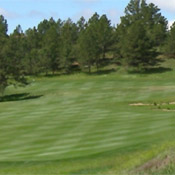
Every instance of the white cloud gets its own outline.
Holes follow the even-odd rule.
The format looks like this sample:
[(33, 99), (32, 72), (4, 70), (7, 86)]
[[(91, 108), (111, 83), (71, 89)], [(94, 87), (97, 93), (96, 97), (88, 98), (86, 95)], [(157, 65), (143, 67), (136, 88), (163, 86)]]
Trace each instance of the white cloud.
[(152, 2), (160, 8), (166, 10), (170, 12), (174, 12), (175, 14), (175, 0), (171, 0), (167, 1), (165, 0), (148, 0), (149, 3)]
[(79, 20), (81, 16), (82, 17), (83, 16), (87, 21), (95, 12), (93, 10), (89, 9), (85, 9), (81, 11), (76, 14), (73, 18), (75, 21)]
[(168, 28), (170, 29), (172, 25), (175, 21), (175, 20), (170, 20), (168, 23)]
[(2, 8), (0, 8), (0, 14), (4, 16), (6, 18), (14, 19), (15, 18), (19, 17), (19, 14), (12, 12), (10, 12)]
[(119, 10), (115, 9), (110, 9), (106, 11), (105, 12), (110, 20), (111, 20), (112, 24), (116, 24), (119, 23), (120, 19), (121, 13)]
[(167, 12), (169, 17), (168, 16), (168, 20), (169, 18), (168, 25), (169, 30), (171, 26), (175, 21), (173, 17), (174, 17), (175, 13), (175, 0), (168, 0), (170, 1), (162, 0), (148, 0), (149, 3), (151, 3), (151, 2), (158, 6), (159, 8), (165, 12), (165, 11)]
[(37, 10), (31, 10), (27, 15), (23, 15), (31, 18), (41, 18), (41, 19), (53, 17), (56, 18), (58, 18), (58, 13), (53, 11), (48, 12), (44, 13), (46, 12), (42, 12)]
[(32, 18), (39, 17), (44, 18), (46, 16), (45, 13), (40, 12), (40, 11), (33, 10), (29, 12), (27, 16), (32, 17)]

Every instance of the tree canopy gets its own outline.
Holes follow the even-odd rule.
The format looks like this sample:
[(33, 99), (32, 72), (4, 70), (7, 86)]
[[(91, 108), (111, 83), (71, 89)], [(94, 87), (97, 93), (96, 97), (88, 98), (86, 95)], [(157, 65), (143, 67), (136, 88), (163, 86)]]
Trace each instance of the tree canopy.
[(27, 84), (25, 77), (29, 75), (46, 74), (59, 72), (66, 73), (70, 73), (75, 70), (71, 68), (75, 65), (78, 66), (83, 71), (87, 69), (90, 73), (92, 67), (96, 67), (97, 72), (100, 67), (108, 63), (120, 63), (127, 67), (135, 67), (138, 69), (144, 69), (150, 66), (156, 65), (157, 61), (157, 56), (162, 48), (164, 48), (165, 53), (174, 57), (175, 53), (174, 41), (175, 35), (175, 23), (168, 32), (167, 24), (168, 23), (166, 18), (161, 13), (159, 8), (152, 3), (147, 3), (146, 0), (131, 0), (125, 9), (124, 16), (121, 17), (121, 22), (116, 26), (112, 26), (111, 22), (105, 14), (100, 16), (98, 13), (93, 14), (87, 22), (83, 16), (76, 22), (72, 21), (70, 18), (63, 21), (60, 19), (56, 20), (52, 18), (41, 21), (38, 25), (23, 32), (23, 31), (20, 25), (17, 26), (13, 33), (9, 34), (7, 33), (8, 27), (6, 19), (1, 14), (0, 19), (0, 91), (2, 92), (8, 85)]
[(119, 52), (123, 59), (123, 62), (129, 66), (134, 66), (140, 68), (140, 67), (144, 68), (150, 65), (155, 65), (157, 60), (156, 55), (158, 50), (157, 48), (161, 46), (164, 42), (166, 37), (167, 29), (167, 20), (161, 14), (159, 8), (152, 3), (147, 4), (145, 0), (131, 0), (125, 10), (125, 16), (121, 17), (121, 23), (117, 26), (118, 42)]

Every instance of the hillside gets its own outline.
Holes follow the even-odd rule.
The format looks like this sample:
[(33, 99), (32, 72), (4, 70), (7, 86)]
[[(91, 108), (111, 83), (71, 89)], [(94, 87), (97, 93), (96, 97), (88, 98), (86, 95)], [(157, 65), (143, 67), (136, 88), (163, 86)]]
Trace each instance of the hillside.
[[(175, 101), (175, 71), (167, 69), (170, 64), (173, 68), (173, 60), (169, 60), (161, 65), (167, 68), (154, 69), (154, 73), (125, 73), (120, 71), (108, 73), (105, 71), (98, 74), (78, 74), (48, 77), (31, 77), (32, 83), (25, 88), (21, 87), (16, 89), (12, 87), (8, 88), (4, 97), (1, 97), (0, 108), (0, 174), (22, 174), (20, 175), (56, 174), (133, 174), (145, 172), (155, 174), (155, 172), (166, 174), (174, 173), (175, 169), (173, 163), (174, 159), (175, 133), (175, 117), (174, 119)], [(142, 105), (131, 105), (133, 104), (144, 104)]]

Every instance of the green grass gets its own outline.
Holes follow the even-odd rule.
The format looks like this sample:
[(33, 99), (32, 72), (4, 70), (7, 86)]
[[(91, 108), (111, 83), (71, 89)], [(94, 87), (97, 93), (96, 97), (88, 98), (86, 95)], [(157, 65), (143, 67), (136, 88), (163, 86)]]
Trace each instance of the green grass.
[[(75, 74), (73, 75), (47, 78), (43, 77), (30, 79), (34, 82), (25, 88), (17, 88), (9, 87), (6, 91), (7, 98), (2, 102), (0, 102), (0, 174), (19, 174), (23, 175), (56, 174), (122, 174), (131, 173), (138, 167), (158, 155), (172, 150), (175, 145), (175, 116), (173, 111), (165, 111), (152, 106), (130, 106), (131, 103), (166, 103), (175, 101), (175, 71), (170, 72), (147, 74), (140, 74), (115, 73), (96, 75)], [(169, 166), (161, 170), (163, 174), (174, 172), (173, 166)], [(22, 94), (11, 97), (10, 94)]]

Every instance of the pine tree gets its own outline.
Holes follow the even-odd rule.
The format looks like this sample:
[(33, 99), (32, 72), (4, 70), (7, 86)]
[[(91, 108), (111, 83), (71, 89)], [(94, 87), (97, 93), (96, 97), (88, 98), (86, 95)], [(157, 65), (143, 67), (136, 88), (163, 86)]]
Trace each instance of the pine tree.
[(76, 61), (76, 44), (78, 37), (78, 29), (76, 24), (71, 21), (73, 20), (69, 19), (64, 22), (62, 27), (61, 30), (61, 42), (60, 55), (61, 59), (60, 64), (62, 68), (63, 69), (67, 72), (71, 72), (71, 67), (73, 62)]
[(8, 63), (5, 57), (4, 56), (4, 47), (6, 43), (8, 38), (7, 33), (8, 28), (7, 23), (7, 22), (1, 14), (0, 19), (0, 49), (1, 47), (0, 52), (0, 93), (3, 93), (5, 89), (8, 85), (8, 77), (7, 73), (8, 69)]
[(101, 61), (105, 59), (106, 55), (106, 53), (110, 51), (113, 44), (113, 30), (110, 23), (110, 20), (107, 19), (106, 15), (102, 15), (101, 18), (96, 12), (89, 20), (87, 24), (84, 26), (86, 26), (82, 33), (81, 33), (78, 41), (79, 49), (79, 59), (82, 65), (86, 66), (87, 65), (89, 69), (89, 73), (91, 69), (91, 66), (95, 64), (98, 72), (98, 70), (100, 65), (101, 65)]
[(19, 26), (17, 26), (13, 33), (7, 38), (5, 44), (2, 49), (1, 55), (0, 77), (0, 82), (1, 90), (2, 94), (3, 92), (8, 85), (16, 85), (14, 86), (20, 85), (24, 85), (28, 84), (28, 83), (25, 77), (25, 73), (23, 61), (24, 56), (23, 43), (23, 39), (24, 35), (22, 31), (20, 24)]
[[(166, 36), (167, 24), (167, 20), (159, 13), (160, 9), (159, 9), (153, 4), (147, 4), (145, 0), (131, 0), (125, 10), (125, 16), (121, 17), (121, 22), (118, 26), (117, 30), (118, 38), (118, 42), (119, 40), (118, 46), (120, 53), (120, 54), (123, 58), (124, 62), (129, 66), (132, 66), (145, 68), (151, 65), (155, 65), (157, 61), (156, 56), (157, 47), (160, 47), (163, 43)], [(144, 32), (142, 33), (142, 35), (140, 31)], [(131, 37), (133, 41), (129, 41), (131, 40)], [(144, 44), (142, 43), (147, 42)], [(135, 44), (133, 42), (134, 40)], [(134, 37), (135, 34), (135, 39)], [(126, 48), (128, 47), (129, 49)]]
[(168, 33), (167, 39), (164, 46), (165, 54), (170, 58), (175, 58), (175, 22), (174, 22), (171, 27), (169, 32)]
[(154, 60), (153, 57), (157, 56), (155, 55), (155, 51), (153, 50), (151, 41), (150, 40), (146, 34), (146, 30), (145, 30), (143, 25), (142, 22), (138, 21), (137, 21), (131, 25), (128, 29), (123, 41), (123, 45), (121, 49), (121, 53), (125, 59), (125, 64), (131, 66), (139, 68), (144, 68), (148, 65), (154, 65), (155, 58)]
[(108, 19), (106, 15), (102, 15), (99, 20), (98, 25), (98, 46), (99, 44), (101, 58), (104, 59), (106, 58), (106, 53), (110, 51), (113, 45), (114, 40), (113, 39), (113, 28), (111, 27), (111, 23)]
[(77, 24), (78, 32), (79, 34), (85, 30), (87, 24), (85, 18), (83, 16), (78, 20)]
[(60, 69), (60, 48), (61, 44), (60, 39), (60, 27), (56, 21), (55, 21), (51, 18), (49, 22), (49, 26), (50, 26), (45, 33), (43, 37), (42, 45), (42, 49), (44, 56), (45, 57), (42, 57), (47, 59), (46, 65), (45, 63), (45, 68), (47, 68), (47, 67), (51, 70), (53, 74), (58, 70)]
[(78, 54), (80, 64), (81, 62), (82, 67), (88, 67), (88, 71), (91, 72), (91, 68), (95, 63), (98, 69), (98, 61), (100, 58), (100, 53), (99, 38), (98, 34), (99, 30), (99, 16), (96, 12), (89, 20), (87, 24), (86, 23), (86, 28), (80, 34), (78, 41)]
[(25, 60), (24, 58), (25, 64), (25, 68), (26, 74), (33, 75), (38, 73), (41, 72), (41, 61), (39, 55), (39, 51), (41, 47), (40, 43), (40, 39), (38, 31), (35, 26), (33, 29), (28, 29), (25, 33), (25, 39), (24, 37), (25, 45)]
[(91, 68), (95, 61), (94, 56), (96, 52), (95, 49), (96, 47), (94, 43), (94, 39), (93, 39), (91, 30), (87, 27), (80, 35), (78, 41), (78, 55), (79, 61), (80, 63), (83, 68), (87, 66), (88, 68), (89, 73), (91, 72)]

